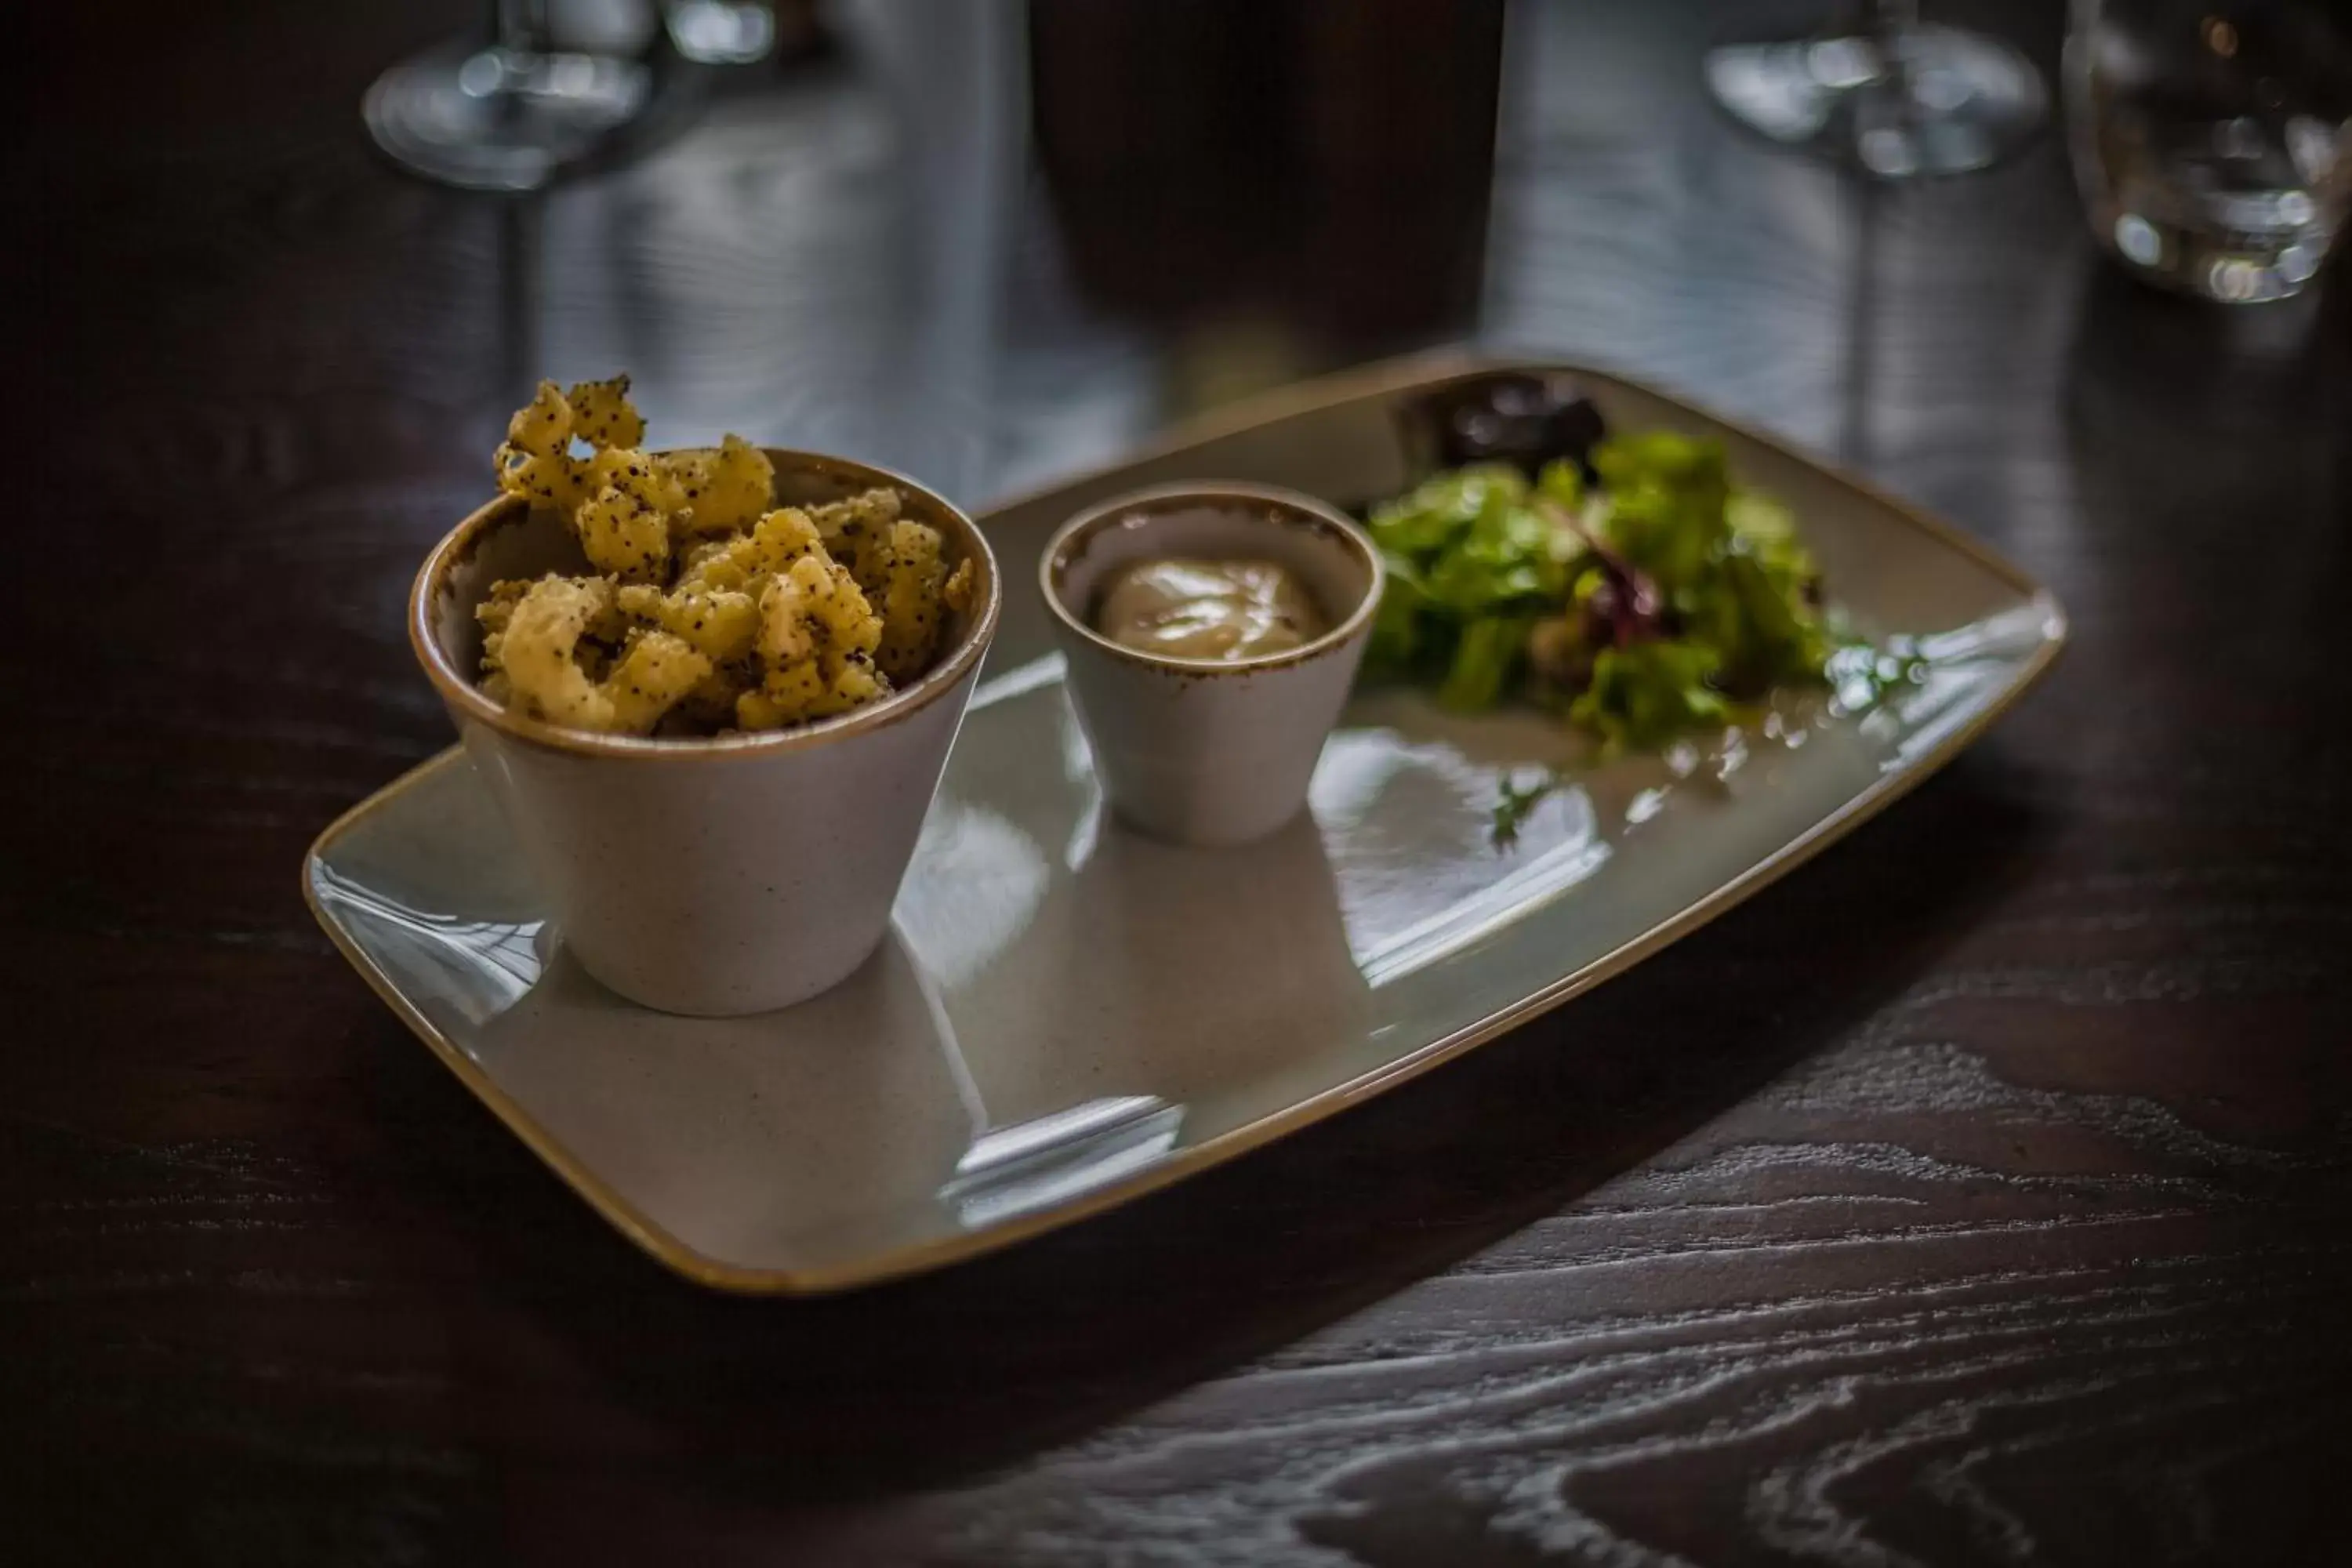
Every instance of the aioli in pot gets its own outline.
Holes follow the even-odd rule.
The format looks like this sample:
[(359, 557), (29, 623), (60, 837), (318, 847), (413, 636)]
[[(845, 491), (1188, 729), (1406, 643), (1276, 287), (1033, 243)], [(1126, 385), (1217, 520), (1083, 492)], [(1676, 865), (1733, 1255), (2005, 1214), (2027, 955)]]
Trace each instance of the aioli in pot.
[(1233, 662), (1290, 651), (1326, 634), (1329, 625), (1306, 585), (1288, 568), (1266, 560), (1223, 561), (1171, 558), (1139, 562), (1114, 574), (1098, 599), (1094, 629), (1120, 646), (1160, 657)]

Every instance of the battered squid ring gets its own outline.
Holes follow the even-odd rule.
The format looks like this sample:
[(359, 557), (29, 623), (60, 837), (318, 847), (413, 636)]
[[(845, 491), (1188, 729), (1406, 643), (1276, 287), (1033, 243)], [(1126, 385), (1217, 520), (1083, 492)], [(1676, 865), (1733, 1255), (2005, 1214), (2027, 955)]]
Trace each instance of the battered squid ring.
[(640, 734), (649, 732), (675, 703), (708, 679), (715, 669), (711, 660), (680, 637), (660, 629), (627, 631), (625, 648), (603, 681), (593, 680), (578, 658), (583, 639), (621, 632), (625, 621), (617, 611), (614, 588), (607, 579), (547, 576), (530, 584), (507, 614), (495, 652), (511, 696), (530, 712), (548, 721), (594, 730)]
[(583, 466), (569, 455), (575, 426), (573, 407), (551, 381), (541, 381), (530, 403), (511, 416), (505, 441), (497, 449), (493, 461), (501, 490), (527, 499), (533, 506), (559, 510), (569, 515), (588, 492)]
[(511, 418), (496, 459), (499, 488), (562, 516), (586, 557), (587, 574), (497, 583), (475, 610), (483, 633), (481, 690), (541, 721), (591, 731), (690, 735), (773, 729), (828, 717), (882, 699), (930, 667), (953, 615), (970, 609), (975, 576), (969, 560), (950, 573), (939, 531), (901, 514), (905, 498), (887, 484), (817, 506), (777, 506), (772, 459), (736, 435), (712, 448), (665, 454), (644, 450), (645, 422), (629, 402), (626, 376), (561, 388), (546, 381)]
[(499, 637), (496, 657), (514, 699), (529, 712), (550, 722), (595, 730), (612, 730), (616, 717), (611, 698), (588, 676), (576, 658), (580, 643), (593, 626), (611, 618), (614, 609), (612, 584), (602, 578), (570, 579), (551, 574), (531, 584), (514, 605)]
[[(610, 448), (635, 448), (642, 442), (646, 426), (644, 419), (628, 399), (631, 379), (625, 372), (603, 382), (584, 382), (573, 384), (565, 398), (571, 414), (571, 433), (599, 451)], [(541, 383), (541, 395), (553, 391), (553, 383)]]

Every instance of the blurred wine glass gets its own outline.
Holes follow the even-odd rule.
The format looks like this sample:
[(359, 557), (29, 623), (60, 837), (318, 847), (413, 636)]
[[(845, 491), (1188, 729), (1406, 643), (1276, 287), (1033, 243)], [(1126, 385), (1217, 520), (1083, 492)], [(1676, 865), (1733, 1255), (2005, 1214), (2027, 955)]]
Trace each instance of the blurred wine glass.
[(1715, 98), (1734, 118), (1774, 142), (1841, 162), (1875, 178), (1898, 180), (1969, 172), (1993, 164), (2017, 150), (2042, 125), (2047, 94), (2037, 70), (2016, 49), (1997, 37), (1918, 20), (1916, 0), (1864, 0), (1850, 26), (1834, 25), (1802, 37), (1717, 46), (1705, 56), (1705, 76)]
[(698, 64), (719, 66), (751, 65), (766, 58), (776, 45), (776, 18), (768, 0), (664, 0), (663, 16), (672, 44), (681, 56)]
[(2074, 0), (2063, 75), (2071, 152), (2093, 230), (2116, 259), (2149, 281), (2218, 302), (2245, 304), (2294, 298), (2316, 278), (2352, 206), (2352, 7), (2261, 0)]
[(551, 23), (549, 0), (488, 0), (487, 45), (455, 40), (393, 66), (370, 87), (362, 104), (363, 120), (378, 145), (397, 163), (425, 178), (465, 188), (514, 191), (533, 190), (609, 149), (617, 134), (645, 119), (656, 93), (656, 73), (646, 62), (625, 55), (558, 44)]

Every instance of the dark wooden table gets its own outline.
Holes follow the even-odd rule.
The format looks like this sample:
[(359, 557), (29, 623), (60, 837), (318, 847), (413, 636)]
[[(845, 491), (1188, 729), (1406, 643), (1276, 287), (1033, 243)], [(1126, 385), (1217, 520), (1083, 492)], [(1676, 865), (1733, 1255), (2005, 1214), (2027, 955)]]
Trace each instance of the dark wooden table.
[[(257, 3), (57, 8), (19, 57), (5, 161), (11, 339), (4, 1043), (0, 1047), (0, 1561), (14, 1563), (2319, 1563), (2352, 1561), (2342, 1485), (2352, 1393), (2352, 755), (2343, 696), (2352, 595), (2352, 276), (2324, 303), (2230, 317), (2144, 292), (2095, 260), (2055, 146), (1969, 181), (1878, 193), (1744, 142), (1697, 95), (1695, 51), (1724, 14), (1693, 4), (1526, 5), (1511, 17), (1493, 203), (1381, 271), (1378, 216), (1445, 208), (1372, 179), (1332, 221), (1239, 248), (1214, 212), (1021, 166), (1018, 48), (975, 6), (947, 43), (905, 27), (729, 88), (698, 128), (635, 165), (523, 205), (425, 189), (373, 161), (353, 111), (373, 68), (457, 24), (464, 5), (332, 7)], [(839, 445), (904, 462), (971, 500), (1114, 453), (1186, 408), (1360, 355), (1457, 334), (1621, 364), (1834, 455), (1994, 540), (2063, 595), (2076, 640), (2050, 682), (1943, 777), (1789, 881), (1595, 994), (1379, 1101), (1119, 1213), (942, 1276), (815, 1303), (723, 1300), (675, 1281), (605, 1229), (414, 1042), (315, 931), (296, 893), (299, 854), (331, 816), (451, 739), (399, 630), (413, 563), (484, 488), (485, 453), (531, 378), (631, 367), (660, 428)], [(2055, 5), (1955, 7), (2054, 58)], [(1381, 122), (1377, 62), (1331, 101)]]

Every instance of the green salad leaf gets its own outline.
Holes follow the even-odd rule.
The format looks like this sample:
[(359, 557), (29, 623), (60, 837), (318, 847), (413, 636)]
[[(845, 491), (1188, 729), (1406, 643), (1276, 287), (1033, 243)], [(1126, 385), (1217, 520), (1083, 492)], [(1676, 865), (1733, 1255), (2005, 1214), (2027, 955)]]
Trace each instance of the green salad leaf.
[(1407, 558), (1428, 559), (1443, 552), (1488, 510), (1513, 508), (1525, 502), (1527, 483), (1516, 469), (1501, 465), (1476, 465), (1437, 475), (1404, 496), (1377, 508), (1369, 522), (1374, 540), (1385, 550)]
[(1721, 665), (1717, 650), (1700, 642), (1667, 639), (1603, 649), (1595, 658), (1591, 682), (1568, 708), (1570, 721), (1597, 734), (1607, 751), (1658, 748), (1692, 728), (1723, 721), (1729, 712), (1725, 700), (1710, 684)]
[(1387, 582), (1381, 601), (1376, 608), (1367, 647), (1366, 662), (1371, 669), (1401, 675), (1412, 671), (1424, 645), (1424, 626), (1434, 636), (1436, 622), (1433, 602), (1419, 569), (1407, 559), (1384, 552)]
[(1446, 707), (1476, 711), (1519, 695), (1560, 711), (1610, 751), (1662, 747), (1685, 731), (1731, 722), (1738, 709), (1782, 687), (1812, 686), (1850, 692), (1883, 680), (1886, 660), (1833, 629), (1820, 606), (1820, 573), (1784, 503), (1733, 484), (1720, 443), (1664, 430), (1607, 438), (1591, 448), (1590, 475), (1570, 460), (1551, 462), (1531, 481), (1511, 466), (1479, 464), (1439, 474), (1374, 510), (1368, 526), (1388, 565), (1390, 584), (1374, 624), (1368, 662), (1373, 671), (1433, 686)]
[(1442, 474), (1373, 511), (1368, 528), (1385, 558), (1391, 583), (1375, 621), (1367, 659), (1374, 670), (1435, 680), (1448, 703), (1464, 708), (1488, 708), (1502, 698), (1517, 668), (1528, 628), (1540, 610), (1564, 592), (1567, 565), (1550, 521), (1530, 505), (1530, 485), (1516, 469), (1501, 465), (1478, 465)]
[(1490, 615), (1473, 619), (1463, 628), (1437, 696), (1441, 705), (1460, 711), (1481, 711), (1497, 705), (1522, 656), (1527, 637), (1537, 617), (1528, 615)]
[(1523, 785), (1513, 773), (1506, 772), (1497, 780), (1497, 799), (1490, 809), (1489, 836), (1491, 844), (1498, 850), (1507, 850), (1516, 846), (1525, 825), (1538, 805), (1560, 789), (1565, 782), (1557, 771), (1548, 772)]

